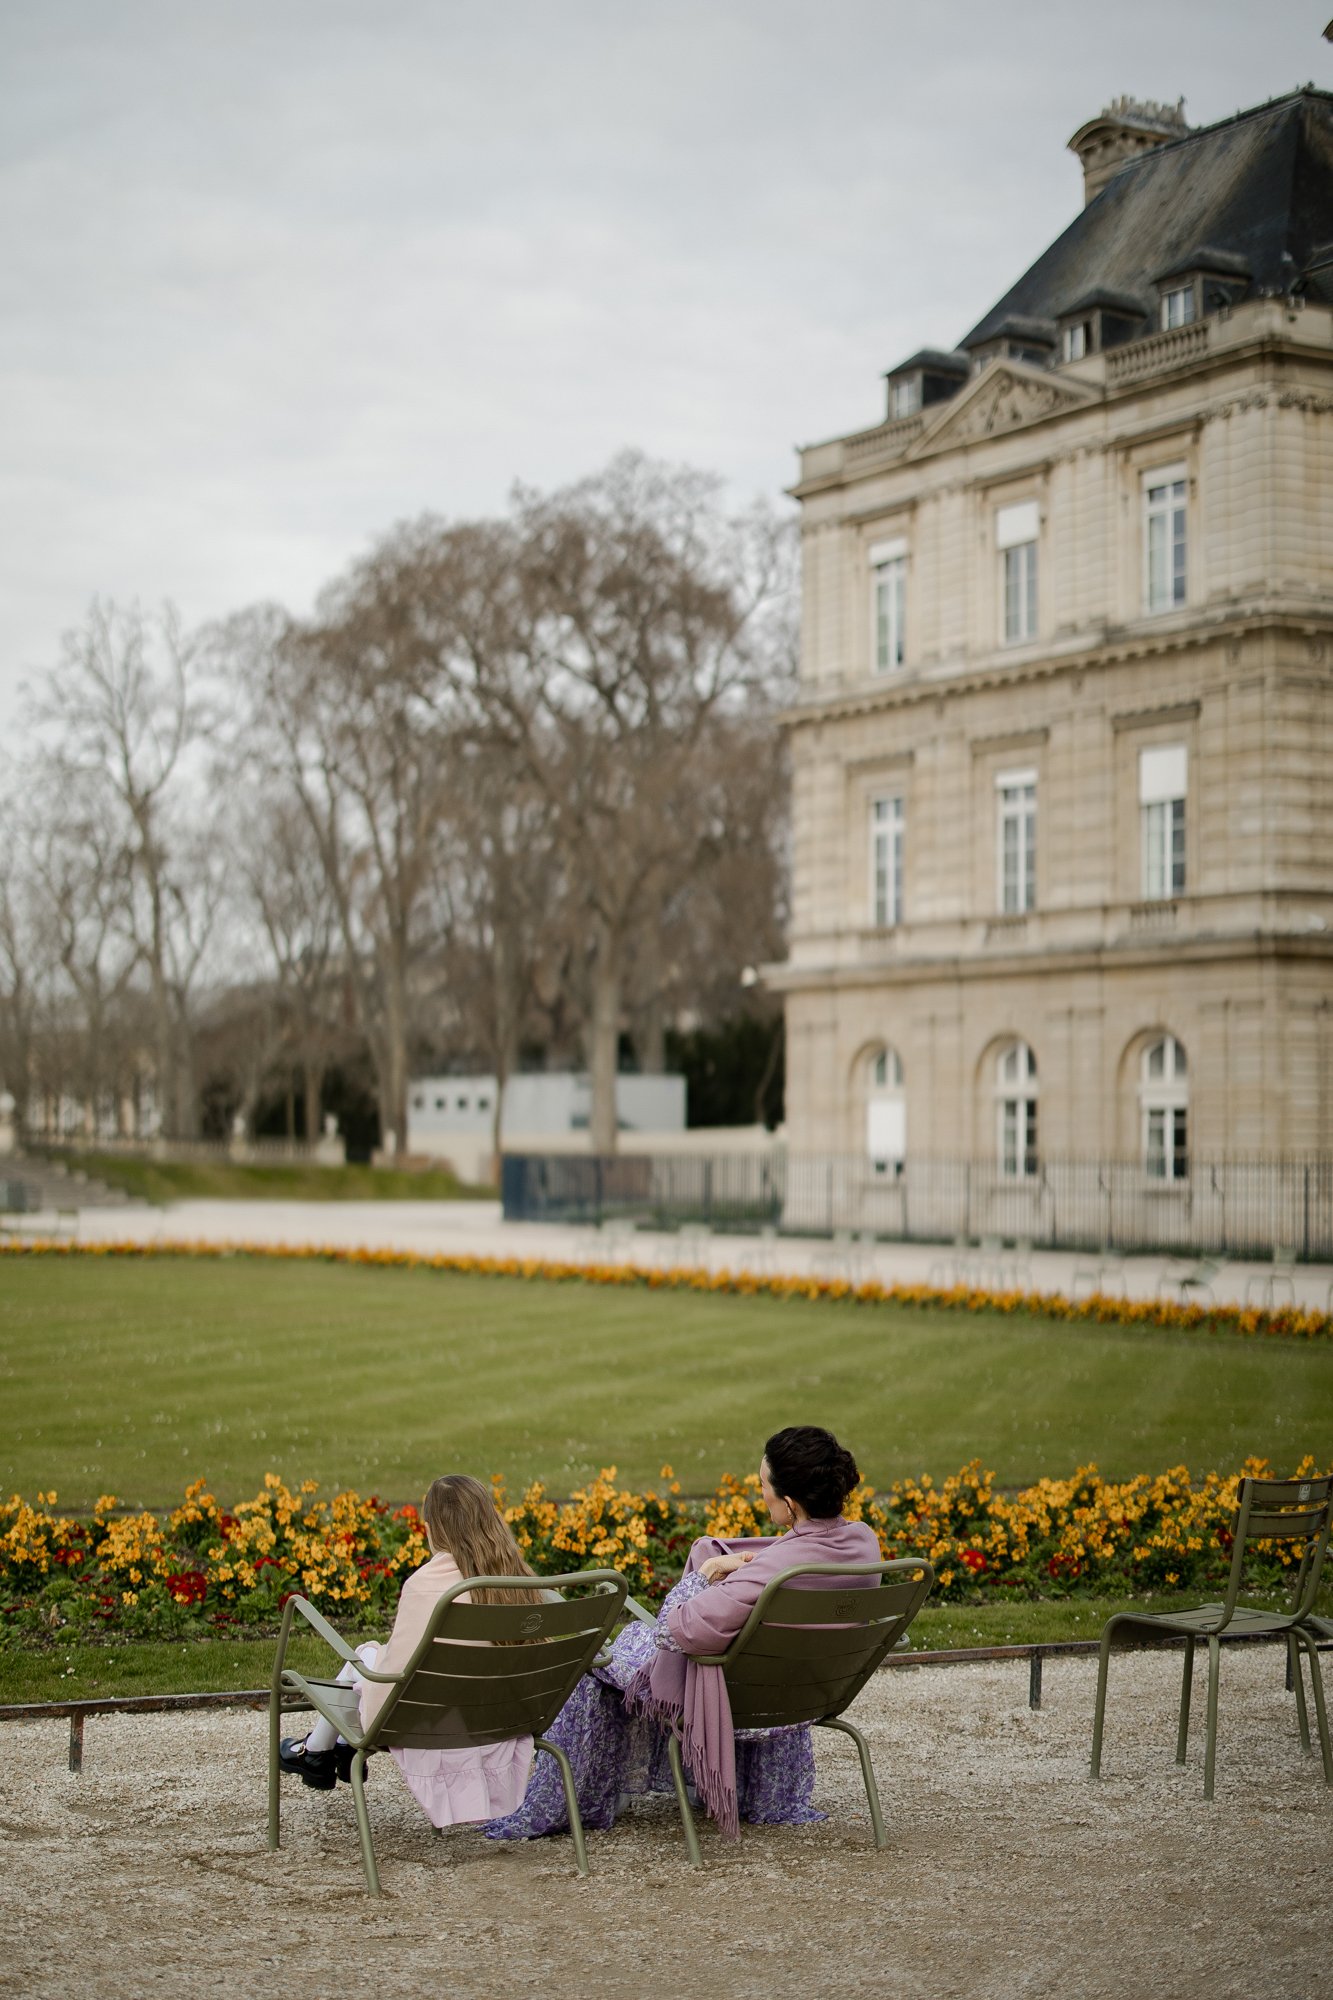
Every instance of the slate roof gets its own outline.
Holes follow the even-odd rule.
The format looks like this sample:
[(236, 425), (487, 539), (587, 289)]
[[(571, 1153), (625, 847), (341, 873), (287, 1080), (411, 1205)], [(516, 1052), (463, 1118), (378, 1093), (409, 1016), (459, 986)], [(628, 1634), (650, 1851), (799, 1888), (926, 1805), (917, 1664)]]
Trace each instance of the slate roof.
[(1277, 295), (1304, 288), (1314, 297), (1333, 302), (1333, 266), (1317, 267), (1333, 238), (1333, 93), (1308, 87), (1140, 155), (1127, 163), (958, 345), (968, 348), (999, 334), (1006, 321), (1042, 321), (1053, 341), (1056, 320), (1098, 290), (1132, 296), (1146, 316), (1154, 313), (1160, 273), (1203, 265), (1249, 274), (1248, 295)]

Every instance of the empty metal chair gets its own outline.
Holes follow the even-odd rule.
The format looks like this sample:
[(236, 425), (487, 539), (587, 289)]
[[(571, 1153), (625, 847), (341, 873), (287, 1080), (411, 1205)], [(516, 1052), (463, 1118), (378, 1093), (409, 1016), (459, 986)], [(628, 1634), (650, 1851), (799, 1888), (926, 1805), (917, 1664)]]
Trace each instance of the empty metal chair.
[[(1241, 1484), (1233, 1527), (1232, 1562), (1224, 1601), (1171, 1613), (1121, 1612), (1112, 1617), (1102, 1631), (1090, 1775), (1100, 1777), (1104, 1717), (1110, 1654), (1117, 1639), (1178, 1637), (1184, 1640), (1185, 1654), (1176, 1751), (1176, 1764), (1185, 1764), (1195, 1646), (1202, 1640), (1208, 1644), (1209, 1664), (1203, 1797), (1213, 1798), (1221, 1644), (1222, 1638), (1270, 1636), (1286, 1638), (1289, 1660), (1297, 1674), (1298, 1718), (1303, 1746), (1310, 1747), (1297, 1648), (1305, 1651), (1312, 1681), (1325, 1782), (1333, 1785), (1333, 1765), (1322, 1681), (1314, 1636), (1309, 1623), (1327, 1549), (1333, 1500), (1333, 1478), (1272, 1481), (1245, 1479)], [(1287, 1542), (1296, 1558), (1292, 1608), (1286, 1613), (1240, 1604), (1246, 1554), (1261, 1542)]]

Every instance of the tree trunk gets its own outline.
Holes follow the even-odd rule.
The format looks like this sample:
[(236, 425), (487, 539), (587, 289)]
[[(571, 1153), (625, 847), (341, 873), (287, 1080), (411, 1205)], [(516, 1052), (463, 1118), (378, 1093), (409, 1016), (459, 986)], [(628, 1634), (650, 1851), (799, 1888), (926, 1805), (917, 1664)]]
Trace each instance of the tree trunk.
[(309, 1144), (314, 1145), (322, 1134), (321, 1103), (323, 1064), (307, 1056), (303, 1063), (303, 1098), (305, 1139)]
[(597, 1155), (611, 1155), (617, 1151), (616, 1085), (620, 1018), (621, 977), (618, 941), (608, 924), (601, 920), (597, 923), (590, 1030), (590, 1064), (592, 1095), (590, 1126), (592, 1150)]

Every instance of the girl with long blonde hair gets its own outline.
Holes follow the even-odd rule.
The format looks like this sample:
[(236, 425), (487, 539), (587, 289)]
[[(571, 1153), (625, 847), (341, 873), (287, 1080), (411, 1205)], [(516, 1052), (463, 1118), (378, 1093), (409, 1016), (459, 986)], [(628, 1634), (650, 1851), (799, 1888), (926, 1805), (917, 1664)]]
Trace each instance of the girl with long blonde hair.
[[(361, 1665), (387, 1673), (400, 1672), (420, 1642), (438, 1600), (451, 1587), (467, 1577), (532, 1577), (532, 1572), (486, 1486), (471, 1476), (453, 1473), (436, 1479), (425, 1494), (420, 1511), (432, 1555), (403, 1584), (391, 1636), (384, 1645), (367, 1641), (356, 1648)], [(525, 1736), (471, 1750), (391, 1749), (392, 1756), (410, 1790), (436, 1826), (491, 1819), (513, 1812), (523, 1799), (533, 1758), (533, 1738)], [(321, 1718), (304, 1739), (283, 1739), (280, 1750), (280, 1767), (314, 1789), (331, 1790), (339, 1778), (350, 1779), (352, 1752), (331, 1724)], [(368, 1726), (392, 1690), (384, 1684), (365, 1680), (349, 1662), (338, 1679), (357, 1688), (361, 1723)], [(484, 1588), (462, 1594), (455, 1602), (521, 1604), (545, 1601), (535, 1577), (531, 1588), (503, 1591)]]

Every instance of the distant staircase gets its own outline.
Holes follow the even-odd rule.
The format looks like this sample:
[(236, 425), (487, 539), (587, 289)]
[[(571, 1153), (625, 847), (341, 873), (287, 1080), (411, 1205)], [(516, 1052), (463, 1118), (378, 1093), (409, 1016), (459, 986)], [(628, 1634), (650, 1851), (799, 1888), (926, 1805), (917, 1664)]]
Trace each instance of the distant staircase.
[(143, 1208), (149, 1206), (142, 1197), (116, 1190), (76, 1169), (72, 1170), (60, 1161), (36, 1158), (23, 1154), (0, 1159), (0, 1181), (11, 1189), (17, 1184), (24, 1189), (23, 1208), (28, 1211), (63, 1211), (109, 1208)]

